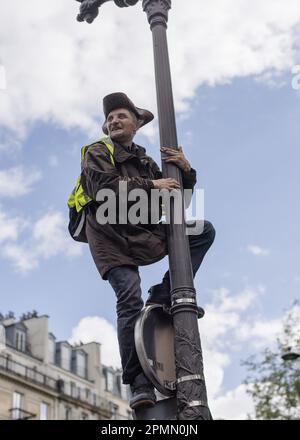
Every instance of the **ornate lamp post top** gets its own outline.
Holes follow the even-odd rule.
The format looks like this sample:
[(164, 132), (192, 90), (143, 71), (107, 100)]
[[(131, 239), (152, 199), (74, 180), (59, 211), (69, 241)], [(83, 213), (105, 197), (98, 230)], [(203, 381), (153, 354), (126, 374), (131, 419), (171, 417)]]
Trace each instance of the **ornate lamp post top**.
[[(126, 7), (133, 6), (141, 0), (76, 0), (81, 3), (80, 12), (77, 16), (77, 20), (80, 22), (86, 21), (88, 23), (92, 23), (98, 15), (100, 7), (105, 3), (109, 1), (113, 1), (119, 7)], [(171, 7), (171, 0), (143, 0), (143, 9), (146, 13), (150, 24), (152, 29), (156, 24), (161, 24), (166, 26), (168, 19), (168, 12)]]
[[(80, 12), (77, 17), (77, 20), (81, 22), (84, 21), (91, 24), (98, 15), (99, 11), (99, 7), (103, 4), (108, 1), (113, 1), (111, 0), (76, 0), (81, 3), (80, 10)], [(115, 4), (119, 7), (126, 7), (135, 5), (139, 0), (113, 0)]]

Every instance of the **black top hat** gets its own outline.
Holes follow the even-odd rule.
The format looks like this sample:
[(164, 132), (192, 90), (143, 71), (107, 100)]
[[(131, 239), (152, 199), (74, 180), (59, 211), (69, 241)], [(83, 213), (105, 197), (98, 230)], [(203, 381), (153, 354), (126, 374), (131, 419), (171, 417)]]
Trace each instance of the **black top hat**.
[(141, 127), (152, 121), (154, 119), (154, 115), (150, 111), (136, 107), (133, 103), (128, 97), (125, 93), (118, 92), (107, 95), (103, 99), (103, 109), (105, 117), (105, 121), (102, 127), (103, 131), (106, 135), (108, 134), (107, 123), (107, 118), (110, 112), (116, 109), (121, 108), (125, 108), (131, 111), (136, 115), (139, 122), (139, 126)]

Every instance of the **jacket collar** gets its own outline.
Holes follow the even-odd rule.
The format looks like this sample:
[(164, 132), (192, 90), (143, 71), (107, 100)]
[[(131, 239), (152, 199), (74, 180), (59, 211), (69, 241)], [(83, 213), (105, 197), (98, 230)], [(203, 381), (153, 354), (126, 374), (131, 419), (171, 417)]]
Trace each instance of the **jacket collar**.
[(146, 155), (146, 149), (133, 143), (132, 148), (132, 152), (126, 147), (116, 142), (114, 142), (114, 158), (117, 162), (121, 163), (127, 160), (128, 159), (134, 158), (136, 157), (141, 158)]

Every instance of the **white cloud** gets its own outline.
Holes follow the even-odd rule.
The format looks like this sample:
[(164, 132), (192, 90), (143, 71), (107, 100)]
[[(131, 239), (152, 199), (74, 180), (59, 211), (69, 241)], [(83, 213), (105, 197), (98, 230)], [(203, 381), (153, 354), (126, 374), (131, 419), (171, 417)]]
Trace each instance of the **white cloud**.
[(0, 198), (14, 198), (22, 196), (29, 193), (33, 190), (32, 186), (41, 179), (41, 172), (37, 170), (31, 169), (27, 169), (22, 166), (19, 166), (0, 171)]
[(247, 248), (248, 251), (254, 255), (259, 256), (266, 256), (270, 254), (270, 253), (269, 249), (263, 248), (257, 245), (248, 245)]
[(82, 251), (82, 246), (78, 243), (73, 241), (68, 234), (67, 227), (67, 222), (61, 212), (49, 212), (42, 217), (30, 226), (27, 223), (26, 239), (22, 240), (18, 243), (13, 243), (9, 242), (4, 245), (1, 252), (3, 257), (11, 261), (17, 272), (25, 274), (39, 266), (41, 260), (47, 259), (59, 255), (64, 255), (67, 257), (75, 257), (81, 255)]
[(218, 289), (212, 290), (213, 296), (213, 302), (206, 304), (205, 308), (206, 312), (204, 319), (198, 323), (205, 335), (205, 344), (208, 349), (212, 349), (214, 347), (230, 347), (232, 343), (232, 339), (227, 339), (230, 333), (232, 338), (238, 330), (241, 323), (241, 314), (251, 308), (257, 300), (265, 291), (265, 287), (260, 285), (255, 288), (246, 287), (243, 291), (236, 295), (232, 295), (228, 289), (224, 287)]
[(38, 260), (36, 254), (32, 250), (28, 249), (16, 244), (10, 243), (5, 245), (2, 251), (2, 255), (13, 263), (14, 266), (17, 271), (24, 274), (38, 267)]
[(6, 88), (6, 79), (5, 70), (4, 66), (1, 66), (0, 64), (0, 90), (5, 90)]
[(108, 366), (112, 366), (119, 369), (121, 365), (118, 345), (117, 334), (116, 330), (113, 325), (103, 318), (96, 316), (91, 317), (89, 316), (81, 319), (77, 326), (73, 328), (71, 337), (68, 341), (72, 344), (81, 342), (86, 343), (93, 342), (97, 342), (101, 344), (101, 360), (104, 365)]
[(32, 236), (36, 244), (35, 249), (36, 249), (36, 253), (44, 258), (48, 258), (62, 253), (70, 257), (79, 255), (81, 252), (81, 248), (79, 244), (73, 241), (67, 234), (67, 223), (65, 217), (59, 212), (51, 212), (46, 214), (34, 224)]
[(275, 342), (275, 335), (280, 326), (280, 320), (263, 320), (257, 316), (257, 308), (261, 296), (265, 294), (266, 287), (259, 285), (255, 287), (247, 287), (239, 293), (234, 295), (225, 287), (213, 290), (213, 300), (205, 305), (205, 317), (199, 321), (199, 326), (203, 351), (205, 374), (209, 400), (214, 417), (230, 419), (245, 419), (248, 413), (252, 413), (253, 406), (250, 399), (246, 396), (244, 386), (240, 385), (235, 389), (224, 392), (223, 385), (224, 378), (231, 366), (232, 356), (236, 356), (241, 352), (245, 356), (244, 348), (247, 343), (247, 350), (254, 352), (258, 349)]
[[(121, 9), (110, 2), (102, 7), (96, 22), (91, 25), (75, 22), (79, 4), (65, 0), (53, 0), (46, 5), (37, 0), (17, 1), (7, 2), (2, 6), (0, 21), (1, 61), (5, 67), (7, 76), (7, 86), (1, 97), (0, 106), (1, 124), (21, 137), (25, 135), (30, 122), (38, 120), (50, 121), (64, 128), (79, 127), (92, 138), (98, 135), (103, 95), (112, 91), (122, 90), (128, 93), (138, 105), (156, 109), (151, 34), (140, 3), (134, 7)], [(233, 78), (254, 75), (275, 78), (283, 72), (290, 72), (290, 68), (297, 63), (296, 44), (299, 40), (300, 8), (297, 0), (290, 0), (282, 6), (282, 0), (239, 0), (217, 0), (213, 2), (200, 2), (196, 0), (189, 0), (189, 7), (182, 0), (173, 0), (169, 23), (169, 38), (175, 100), (178, 112), (187, 111), (198, 87), (204, 83), (212, 85), (230, 82)], [(153, 132), (153, 127), (148, 126), (145, 132)], [(134, 22), (134, 26), (127, 25)]]
[(246, 385), (240, 385), (234, 389), (227, 392), (221, 396), (211, 401), (210, 405), (212, 413), (217, 419), (238, 420), (243, 420), (247, 419), (248, 415), (254, 415), (254, 407), (252, 399), (246, 394)]
[(296, 65), (292, 67), (291, 71), (293, 75), (292, 82), (292, 88), (297, 91), (299, 91), (300, 89), (300, 65)]
[(223, 287), (212, 291), (215, 299), (218, 303), (218, 310), (222, 312), (237, 310), (241, 311), (245, 310), (252, 304), (254, 300), (265, 292), (265, 287), (261, 285), (254, 289), (252, 288), (245, 288), (242, 292), (235, 296), (231, 295), (229, 289)]
[[(24, 227), (25, 226), (25, 222), (20, 218), (16, 217), (14, 218), (10, 217), (4, 212), (0, 210), (0, 243), (2, 243), (9, 240), (10, 241), (16, 241), (19, 235), (19, 234)], [(1, 205), (0, 208), (1, 210)]]
[(208, 350), (205, 338), (205, 331), (200, 334), (203, 335), (202, 342), (203, 348), (204, 370), (209, 401), (214, 401), (216, 397), (220, 394), (222, 388), (225, 372), (226, 367), (230, 366), (231, 360), (230, 355), (224, 351), (220, 351), (217, 346), (216, 346)]
[(251, 341), (251, 345), (257, 349), (262, 348), (269, 344), (274, 344), (279, 333), (282, 327), (282, 323), (281, 319), (266, 320), (260, 318), (253, 322), (243, 322), (239, 325), (239, 329), (236, 334), (237, 340), (244, 341), (248, 343)]

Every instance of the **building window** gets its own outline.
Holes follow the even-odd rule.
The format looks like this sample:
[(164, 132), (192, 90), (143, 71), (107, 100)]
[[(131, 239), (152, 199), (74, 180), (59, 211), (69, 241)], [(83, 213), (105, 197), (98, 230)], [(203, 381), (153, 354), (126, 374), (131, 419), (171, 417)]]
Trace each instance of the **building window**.
[(48, 341), (49, 355), (49, 363), (55, 364), (55, 355), (56, 345), (55, 340), (50, 334), (49, 337)]
[(128, 386), (124, 384), (123, 384), (121, 375), (118, 374), (116, 380), (117, 378), (117, 385), (118, 391), (120, 395), (123, 400), (128, 400)]
[(68, 346), (61, 344), (61, 367), (67, 370), (70, 370), (70, 363), (71, 359), (70, 354), (71, 354), (70, 349)]
[(18, 392), (14, 392), (13, 394), (12, 413), (12, 419), (16, 420), (22, 418), (22, 411), (24, 404), (24, 395)]
[(49, 416), (49, 405), (46, 403), (42, 402), (40, 405), (40, 420), (48, 420)]
[(86, 413), (82, 413), (81, 419), (84, 420), (88, 420), (89, 418), (88, 414)]
[(111, 419), (116, 420), (118, 419), (118, 412), (119, 408), (118, 405), (117, 405), (112, 402), (111, 403), (111, 410), (112, 414)]
[(107, 391), (112, 392), (113, 392), (114, 386), (114, 377), (113, 373), (107, 370), (106, 381), (107, 379), (106, 387), (107, 385)]
[(96, 393), (93, 393), (93, 405), (96, 406), (97, 406), (97, 397)]
[(78, 396), (76, 394), (76, 390), (77, 388), (75, 383), (73, 382), (71, 382), (71, 395), (73, 398), (77, 398)]
[(16, 330), (16, 336), (15, 343), (16, 349), (20, 351), (25, 352), (25, 332), (18, 330)]
[(77, 374), (82, 377), (86, 377), (86, 356), (85, 354), (81, 352), (78, 352), (76, 353), (77, 357)]
[(67, 406), (66, 408), (65, 406), (65, 420), (71, 420), (72, 412), (71, 408)]

